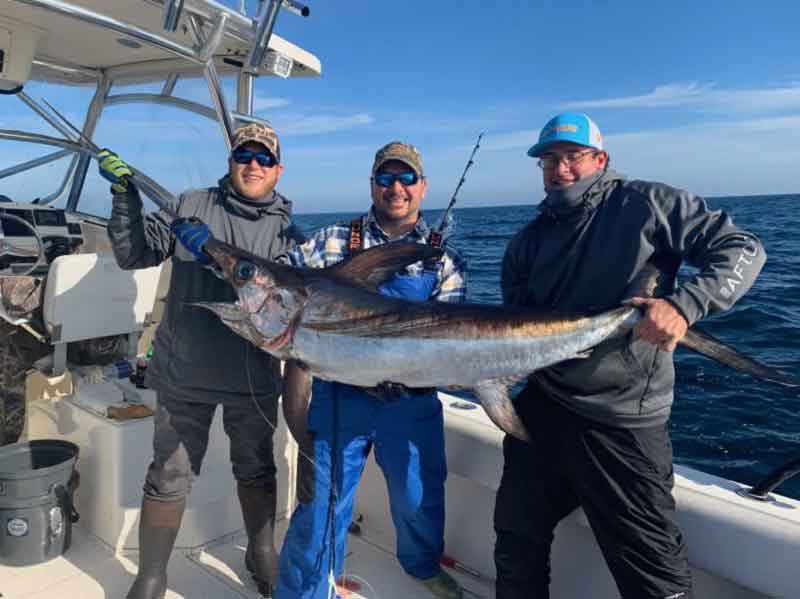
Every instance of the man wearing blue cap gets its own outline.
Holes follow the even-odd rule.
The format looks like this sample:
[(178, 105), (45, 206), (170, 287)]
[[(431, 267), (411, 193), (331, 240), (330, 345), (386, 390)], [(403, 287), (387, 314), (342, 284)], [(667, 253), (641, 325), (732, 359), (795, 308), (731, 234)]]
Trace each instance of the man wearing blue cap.
[[(556, 524), (577, 507), (583, 508), (623, 599), (687, 599), (694, 598), (686, 546), (674, 515), (672, 451), (667, 426), (673, 399), (674, 375), (672, 352), (691, 324), (704, 317), (730, 308), (752, 286), (766, 258), (758, 238), (736, 227), (726, 213), (709, 210), (704, 199), (660, 183), (626, 179), (611, 169), (598, 126), (585, 114), (563, 113), (548, 121), (528, 154), (541, 166), (546, 195), (535, 218), (510, 241), (503, 260), (501, 281), (504, 303), (521, 306), (544, 306), (567, 312), (601, 311), (618, 306), (627, 298), (628, 287), (647, 262), (664, 265), (672, 280), (658, 298), (632, 298), (645, 314), (630, 336), (601, 344), (585, 359), (569, 361), (535, 372), (513, 402), (532, 439), (530, 445), (507, 435), (504, 444), (505, 465), (495, 508), (497, 599), (549, 599), (550, 551)], [(684, 260), (699, 272), (674, 287), (674, 274)]]

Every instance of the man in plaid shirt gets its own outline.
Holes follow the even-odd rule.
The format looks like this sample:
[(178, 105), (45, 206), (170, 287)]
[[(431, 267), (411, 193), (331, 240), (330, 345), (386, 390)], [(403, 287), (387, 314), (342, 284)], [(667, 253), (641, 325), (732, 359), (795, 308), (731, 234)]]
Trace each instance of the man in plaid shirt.
[[(323, 599), (329, 596), (331, 572), (338, 577), (344, 560), (346, 535), (351, 522), (355, 492), (369, 452), (373, 448), (387, 483), (391, 512), (397, 535), (397, 557), (406, 572), (421, 582), (436, 599), (460, 599), (463, 594), (457, 582), (441, 569), (439, 562), (444, 546), (444, 486), (446, 475), (442, 408), (435, 389), (413, 389), (394, 385), (368, 389), (328, 381), (314, 380), (308, 418), (309, 441), (303, 451), (315, 460), (301, 459), (298, 477), (298, 506), (292, 517), (282, 548), (276, 599)], [(373, 206), (369, 213), (349, 224), (338, 224), (323, 229), (288, 254), (293, 265), (320, 269), (340, 262), (353, 251), (396, 241), (428, 243), (432, 232), (421, 216), (420, 207), (426, 188), (421, 158), (414, 146), (393, 141), (377, 151), (372, 169), (371, 188)], [(413, 300), (462, 301), (466, 298), (465, 260), (445, 243), (443, 257), (434, 264), (415, 263), (379, 287), (381, 294)], [(296, 366), (287, 362), (285, 376), (290, 379)], [(336, 544), (331, 548), (331, 525)]]
[[(324, 268), (340, 262), (350, 254), (349, 245), (351, 230), (351, 223), (338, 223), (319, 230), (303, 244), (295, 247), (290, 256), (292, 266), (314, 268)], [(454, 303), (466, 300), (466, 263), (463, 257), (445, 244), (445, 254), (436, 266), (436, 280), (429, 298), (420, 298)], [(363, 238), (362, 250), (400, 239), (410, 242), (427, 243), (432, 230), (423, 219), (419, 218), (412, 229), (399, 237), (392, 237), (381, 227), (373, 209), (360, 219)], [(414, 277), (420, 277), (426, 271), (421, 261), (408, 267), (405, 273)]]

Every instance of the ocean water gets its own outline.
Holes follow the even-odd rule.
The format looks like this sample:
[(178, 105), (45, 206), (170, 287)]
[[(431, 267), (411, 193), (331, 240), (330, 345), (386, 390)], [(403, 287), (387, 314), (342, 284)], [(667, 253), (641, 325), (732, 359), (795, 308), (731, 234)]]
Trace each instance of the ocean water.
[[(800, 458), (800, 389), (788, 388), (751, 378), (679, 347), (675, 356), (677, 376), (671, 430), (676, 462), (747, 484), (754, 484), (773, 469), (791, 460)], [(800, 195), (794, 196), (758, 196), (713, 198), (708, 200), (710, 207), (727, 211), (737, 224), (759, 235), (767, 251), (767, 264), (751, 291), (729, 312), (704, 320), (703, 325), (708, 332), (754, 358), (792, 373), (800, 374)], [(502, 254), (509, 238), (535, 215), (535, 207), (531, 205), (501, 207), (457, 209), (455, 243), (468, 260), (469, 301), (480, 303), (500, 303), (499, 279)], [(296, 220), (307, 234), (324, 225), (353, 218), (355, 213), (297, 215)], [(778, 487), (778, 493), (800, 499), (800, 479), (800, 475)], [(441, 211), (425, 212), (427, 222), (438, 223)]]

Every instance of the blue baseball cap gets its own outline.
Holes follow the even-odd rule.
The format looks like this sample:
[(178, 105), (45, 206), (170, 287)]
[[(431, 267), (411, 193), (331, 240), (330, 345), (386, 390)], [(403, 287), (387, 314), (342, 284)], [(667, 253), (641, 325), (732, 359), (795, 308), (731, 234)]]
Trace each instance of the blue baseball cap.
[(540, 132), (538, 142), (528, 150), (527, 155), (533, 157), (540, 157), (550, 145), (559, 142), (569, 142), (603, 151), (602, 136), (598, 127), (585, 113), (562, 113), (549, 120)]

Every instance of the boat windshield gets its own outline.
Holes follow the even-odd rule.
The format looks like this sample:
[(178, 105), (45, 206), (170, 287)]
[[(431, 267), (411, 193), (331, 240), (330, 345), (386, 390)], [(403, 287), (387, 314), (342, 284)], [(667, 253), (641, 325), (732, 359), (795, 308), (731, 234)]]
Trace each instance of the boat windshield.
[[(6, 80), (3, 102), (22, 101), (31, 109), (0, 132), (0, 202), (47, 205), (102, 218), (110, 216), (109, 184), (99, 175), (96, 162), (86, 152), (88, 139), (99, 148), (109, 148), (176, 197), (184, 189), (211, 186), (227, 171), (228, 137), (240, 123), (263, 120), (253, 114), (255, 82), (277, 77), (318, 77), (321, 68), (318, 58), (272, 33), (271, 6), (300, 14), (303, 7), (296, 1), (190, 0), (183, 2), (152, 0), (98, 3), (87, 0), (9, 0), (0, 10), (0, 18), (13, 25), (11, 31), (20, 39), (31, 38), (34, 46), (26, 64), (30, 76), (16, 89)], [(157, 209), (152, 193), (143, 193), (146, 211)], [(76, 152), (76, 142), (85, 148)]]

